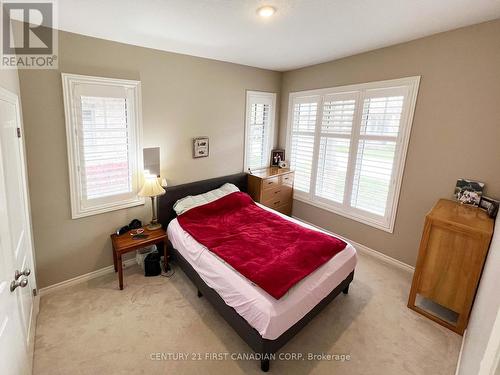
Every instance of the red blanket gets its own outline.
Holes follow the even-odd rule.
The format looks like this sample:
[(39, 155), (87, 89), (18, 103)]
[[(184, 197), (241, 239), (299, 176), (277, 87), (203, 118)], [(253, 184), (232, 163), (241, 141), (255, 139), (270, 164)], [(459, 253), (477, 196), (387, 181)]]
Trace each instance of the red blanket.
[(233, 268), (277, 299), (281, 298), (291, 287), (325, 263), (346, 247), (346, 242), (314, 230), (305, 228), (257, 206), (246, 193), (235, 192), (213, 202), (191, 209), (178, 217), (180, 226), (198, 241), (233, 267)]

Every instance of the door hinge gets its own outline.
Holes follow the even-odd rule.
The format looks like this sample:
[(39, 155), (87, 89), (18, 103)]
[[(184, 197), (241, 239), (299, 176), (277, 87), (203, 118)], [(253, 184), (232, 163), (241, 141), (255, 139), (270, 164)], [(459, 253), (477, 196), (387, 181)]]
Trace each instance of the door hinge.
[(21, 130), (18, 126), (17, 128), (17, 137), (20, 138), (21, 138)]
[(32, 293), (34, 297), (37, 296), (37, 289), (33, 289), (32, 292)]

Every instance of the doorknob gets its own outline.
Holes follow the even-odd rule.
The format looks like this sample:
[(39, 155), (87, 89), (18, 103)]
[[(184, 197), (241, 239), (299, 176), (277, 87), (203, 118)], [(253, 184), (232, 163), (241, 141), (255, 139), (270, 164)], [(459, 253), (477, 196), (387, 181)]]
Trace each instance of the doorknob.
[(28, 280), (26, 279), (22, 279), (19, 281), (16, 280), (11, 282), (10, 287), (10, 291), (13, 292), (17, 287), (21, 287), (23, 288), (27, 286), (28, 284)]
[(22, 276), (29, 276), (31, 274), (31, 270), (28, 268), (27, 268), (22, 272), (18, 270), (15, 271), (15, 280), (19, 279)]

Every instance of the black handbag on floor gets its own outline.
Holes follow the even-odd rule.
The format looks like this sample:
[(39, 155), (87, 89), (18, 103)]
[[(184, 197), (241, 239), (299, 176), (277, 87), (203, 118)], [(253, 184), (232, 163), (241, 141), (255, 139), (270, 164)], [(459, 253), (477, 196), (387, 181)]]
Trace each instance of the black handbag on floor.
[(161, 274), (160, 255), (158, 252), (154, 252), (147, 255), (144, 260), (144, 267), (145, 275), (146, 277), (153, 276), (157, 276)]

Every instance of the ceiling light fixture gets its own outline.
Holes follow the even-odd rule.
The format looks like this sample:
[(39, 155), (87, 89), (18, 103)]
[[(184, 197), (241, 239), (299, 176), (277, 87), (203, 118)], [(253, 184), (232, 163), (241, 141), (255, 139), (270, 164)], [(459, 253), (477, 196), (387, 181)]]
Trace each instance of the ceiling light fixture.
[(277, 9), (271, 6), (263, 6), (257, 9), (257, 13), (259, 16), (267, 18), (273, 16)]

